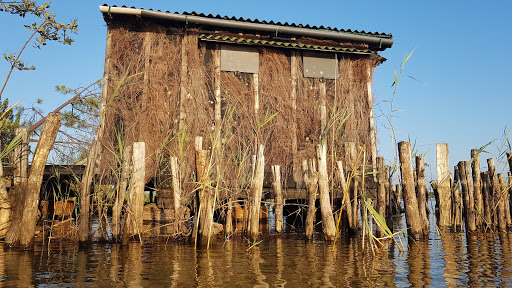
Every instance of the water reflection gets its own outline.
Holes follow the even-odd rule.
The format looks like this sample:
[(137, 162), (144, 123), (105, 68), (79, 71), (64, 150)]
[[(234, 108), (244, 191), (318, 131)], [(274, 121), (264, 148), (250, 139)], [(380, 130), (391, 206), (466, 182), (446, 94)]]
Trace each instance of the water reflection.
[(463, 233), (446, 233), (439, 235), (432, 233), (430, 239), (410, 243), (405, 252), (401, 254), (395, 245), (389, 242), (373, 251), (366, 244), (364, 250), (360, 239), (340, 239), (334, 248), (319, 240), (307, 241), (291, 236), (266, 236), (261, 243), (250, 248), (249, 244), (236, 240), (218, 242), (210, 249), (196, 249), (189, 244), (157, 243), (131, 243), (125, 246), (113, 244), (95, 244), (85, 249), (79, 249), (74, 244), (60, 243), (51, 244), (50, 248), (27, 252), (0, 249), (0, 287), (33, 287), (66, 286), (85, 287), (96, 286), (119, 287), (209, 287), (213, 286), (234, 287), (423, 287), (512, 286), (512, 233), (493, 234), (475, 233), (467, 236)]
[(412, 287), (425, 287), (431, 285), (430, 266), (430, 257), (429, 253), (430, 247), (429, 239), (426, 239), (410, 243), (408, 248), (407, 255), (407, 263), (409, 267), (409, 272), (407, 277)]

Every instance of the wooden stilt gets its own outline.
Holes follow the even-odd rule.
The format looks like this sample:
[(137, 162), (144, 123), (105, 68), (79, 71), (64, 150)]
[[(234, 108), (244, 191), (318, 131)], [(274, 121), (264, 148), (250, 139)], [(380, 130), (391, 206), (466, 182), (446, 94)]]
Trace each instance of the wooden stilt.
[(304, 182), (307, 188), (308, 206), (308, 211), (307, 211), (305, 232), (307, 240), (313, 238), (315, 216), (316, 214), (316, 203), (318, 187), (318, 175), (315, 158), (308, 160), (303, 160), (302, 165), (304, 176)]
[(172, 186), (174, 215), (175, 227), (175, 233), (180, 234), (182, 229), (181, 221), (183, 220), (181, 216), (182, 212), (181, 201), (181, 183), (179, 175), (178, 157), (170, 157), (171, 182)]
[(478, 149), (471, 149), (471, 165), (473, 184), (473, 188), (475, 200), (475, 214), (476, 228), (481, 230), (484, 220), (483, 201), (481, 177), (480, 166), (480, 154), (478, 153)]
[(418, 202), (418, 207), (419, 215), (421, 220), (423, 233), (424, 235), (428, 235), (430, 228), (428, 216), (427, 211), (427, 199), (425, 179), (425, 169), (424, 156), (416, 156), (415, 161), (416, 159), (416, 175), (417, 179), (416, 184), (416, 194)]
[(509, 203), (508, 190), (504, 179), (502, 174), (500, 173), (498, 176), (501, 199), (500, 201), (503, 202), (503, 209), (502, 211), (504, 214), (505, 221), (506, 225), (505, 230), (507, 230), (511, 225), (512, 219), (511, 219)]
[(318, 172), (319, 174), (318, 181), (320, 200), (320, 207), (322, 216), (322, 220), (324, 236), (325, 240), (330, 241), (334, 240), (336, 233), (336, 226), (334, 220), (330, 199), (329, 192), (329, 188), (327, 168), (327, 152), (326, 145), (322, 144), (318, 144), (316, 148), (318, 165)]
[(277, 233), (281, 233), (282, 231), (283, 221), (282, 223), (283, 215), (283, 198), (281, 188), (281, 177), (280, 166), (278, 165), (274, 165), (273, 167), (272, 165), (273, 183), (273, 187), (275, 195), (275, 228)]
[(350, 190), (348, 186), (344, 170), (342, 161), (337, 161), (337, 169), (338, 173), (337, 174), (340, 185), (341, 192), (343, 193), (342, 199), (342, 210), (346, 212), (341, 214), (342, 217), (346, 217), (346, 219), (344, 219), (348, 225), (347, 229), (353, 226), (352, 221), (353, 223), (352, 216), (352, 207), (350, 199)]
[(452, 225), (450, 217), (451, 213), (451, 192), (450, 188), (449, 165), (449, 148), (447, 143), (437, 143), (436, 146), (437, 175), (437, 190), (439, 197), (439, 212), (438, 225), (441, 230), (445, 228), (449, 229)]
[(186, 42), (189, 35), (185, 31), (182, 38), (181, 47), (181, 67), (180, 90), (179, 113), (179, 129), (182, 130), (185, 125), (186, 116), (185, 103), (188, 93), (188, 66), (187, 51)]
[(45, 122), (37, 146), (35, 150), (31, 168), (27, 183), (21, 182), (20, 186), (16, 188), (14, 197), (16, 202), (15, 211), (13, 211), (11, 223), (5, 241), (6, 245), (11, 246), (20, 246), (24, 248), (32, 246), (35, 234), (39, 200), (41, 186), (47, 158), (54, 143), (61, 124), (62, 116), (54, 113), (50, 113)]
[(483, 206), (484, 214), (484, 225), (486, 230), (489, 229), (494, 229), (493, 221), (492, 220), (493, 216), (492, 209), (493, 211), (492, 200), (492, 195), (490, 181), (489, 173), (487, 172), (481, 172), (482, 186), (482, 192), (484, 207)]
[(416, 197), (411, 159), (411, 144), (407, 142), (403, 141), (398, 144), (401, 176), (405, 208), (406, 212), (406, 221), (409, 235), (416, 238), (421, 237), (423, 233), (420, 216), (418, 209), (418, 202)]
[(453, 225), (453, 229), (456, 233), (462, 231), (463, 215), (463, 207), (465, 206), (462, 199), (462, 193), (459, 187), (460, 185), (460, 178), (461, 178), (459, 170), (459, 166), (454, 166), (454, 179), (451, 186), (453, 191), (452, 200), (452, 217), (451, 217)]
[[(359, 194), (359, 175), (354, 170), (354, 176), (352, 179), (352, 187), (350, 190), (350, 202), (352, 215), (351, 216), (352, 222), (349, 224), (351, 225), (349, 231), (351, 236), (356, 236), (359, 230), (360, 225), (359, 218), (359, 202), (358, 198)], [(354, 166), (357, 159), (357, 149), (355, 143), (351, 142), (347, 142), (345, 145), (347, 165), (347, 174), (349, 170), (352, 174), (352, 169), (358, 169), (357, 166)]]
[(463, 210), (465, 222), (466, 232), (474, 232), (476, 229), (476, 225), (474, 208), (473, 186), (470, 182), (469, 169), (468, 170), (469, 164), (465, 161), (460, 161), (458, 165), (460, 176), (463, 197), (464, 205)]
[(210, 228), (212, 224), (213, 220), (213, 212), (211, 195), (210, 190), (208, 187), (209, 177), (208, 164), (209, 154), (209, 150), (197, 150), (196, 153), (196, 166), (197, 180), (200, 186), (199, 191), (199, 204), (200, 206), (198, 219), (199, 223), (199, 232), (201, 244), (207, 244), (210, 236)]
[(130, 160), (132, 156), (132, 146), (125, 146), (122, 157), (122, 164), (120, 178), (116, 190), (117, 195), (115, 201), (112, 212), (112, 234), (114, 238), (118, 238), (120, 236), (121, 228), (121, 217), (123, 205), (125, 199), (127, 188), (131, 164), (130, 166), (131, 161)]
[[(377, 167), (376, 171), (378, 172), (377, 177), (377, 205), (376, 209), (380, 216), (386, 219), (386, 208), (387, 204), (386, 193), (386, 188), (385, 183), (389, 181), (388, 179), (388, 175), (385, 174), (385, 163), (383, 157), (377, 157), (376, 162)], [(385, 230), (378, 226), (376, 232), (377, 237), (382, 237), (386, 235)]]
[(143, 215), (144, 199), (145, 177), (145, 142), (134, 142), (132, 150), (133, 151), (132, 158), (132, 162), (133, 168), (129, 194), (128, 205), (125, 218), (125, 222), (123, 226), (123, 243), (126, 243), (129, 237), (135, 237), (140, 238), (143, 231)]
[(254, 176), (252, 183), (251, 191), (252, 201), (250, 209), (250, 237), (253, 242), (257, 240), (259, 233), (259, 224), (261, 204), (261, 200), (263, 188), (265, 159), (264, 158), (264, 145), (259, 145), (258, 148), (256, 160), (256, 164)]

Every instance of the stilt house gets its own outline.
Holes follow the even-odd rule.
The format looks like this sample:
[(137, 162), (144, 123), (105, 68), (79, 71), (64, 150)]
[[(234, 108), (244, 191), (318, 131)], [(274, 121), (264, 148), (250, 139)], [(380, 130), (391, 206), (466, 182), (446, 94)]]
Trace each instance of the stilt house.
[(270, 165), (280, 165), (284, 187), (299, 187), (302, 182), (301, 162), (315, 157), (315, 144), (325, 143), (333, 160), (345, 160), (344, 143), (351, 142), (365, 149), (369, 165), (376, 159), (375, 131), (373, 121), (371, 84), (374, 68), (384, 60), (378, 53), (393, 45), (392, 35), (388, 34), (295, 24), (192, 13), (177, 13), (113, 6), (99, 6), (108, 28), (101, 121), (98, 133), (98, 142), (101, 146), (98, 175), (107, 179), (124, 149), (138, 141), (146, 142), (146, 180), (154, 186), (161, 200), (160, 206), (166, 206), (164, 199), (170, 186), (169, 157), (177, 157), (183, 194), (192, 193), (195, 181), (195, 145), (197, 135), (202, 137), (202, 149), (211, 151), (209, 174), (216, 186), (228, 187), (219, 193), (241, 193), (249, 185), (252, 171), (252, 155), (256, 154), (256, 146), (263, 143), (267, 178), (271, 178)]

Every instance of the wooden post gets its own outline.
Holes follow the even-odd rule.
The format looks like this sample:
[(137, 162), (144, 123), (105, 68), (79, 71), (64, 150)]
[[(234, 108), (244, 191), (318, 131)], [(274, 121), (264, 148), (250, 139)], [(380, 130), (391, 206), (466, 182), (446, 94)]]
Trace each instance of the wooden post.
[(291, 79), (291, 96), (290, 94), (292, 109), (292, 117), (290, 122), (291, 128), (291, 137), (293, 168), (293, 179), (296, 184), (297, 188), (299, 188), (301, 181), (301, 175), (300, 164), (301, 164), (297, 158), (297, 151), (298, 147), (297, 140), (297, 112), (296, 114), (297, 106), (296, 100), (297, 92), (297, 62), (298, 54), (295, 50), (291, 50), (291, 69), (290, 73)]
[(334, 220), (331, 204), (330, 202), (328, 177), (327, 166), (327, 156), (326, 145), (322, 144), (318, 144), (316, 148), (317, 157), (318, 165), (318, 172), (319, 174), (318, 181), (320, 200), (320, 207), (322, 216), (322, 220), (324, 236), (325, 240), (330, 241), (334, 240), (336, 235), (336, 226)]
[(273, 187), (275, 195), (275, 228), (277, 233), (281, 233), (282, 231), (283, 221), (282, 223), (283, 215), (283, 198), (281, 188), (281, 176), (280, 167), (279, 165), (275, 165), (273, 166), (272, 167), (272, 172), (274, 181), (273, 182)]
[(492, 197), (490, 181), (489, 173), (487, 172), (481, 172), (482, 186), (482, 192), (484, 207), (483, 206), (484, 214), (484, 227), (487, 229), (493, 229), (492, 212), (493, 208), (492, 203)]
[(126, 243), (129, 237), (136, 236), (140, 238), (142, 233), (143, 223), (144, 190), (145, 184), (145, 142), (134, 142), (133, 147), (132, 162), (133, 168), (129, 194), (128, 205), (125, 218), (125, 222), (123, 226), (123, 242)]
[(31, 246), (33, 243), (35, 232), (37, 219), (39, 199), (43, 176), (46, 164), (47, 158), (54, 143), (61, 124), (61, 116), (51, 112), (47, 117), (42, 130), (40, 136), (34, 155), (30, 172), (26, 185), (22, 184), (16, 188), (14, 197), (16, 202), (13, 215), (6, 238), (5, 243), (9, 246), (15, 246), (19, 245), (25, 248)]
[(397, 200), (399, 208), (399, 213), (402, 213), (402, 208), (400, 204), (400, 200), (404, 200), (403, 199), (402, 185), (401, 184), (397, 184), (395, 185), (395, 189), (397, 196)]
[(186, 116), (185, 101), (188, 95), (188, 67), (187, 50), (186, 43), (188, 35), (186, 31), (183, 34), (181, 45), (181, 67), (180, 90), (179, 113), (179, 129), (181, 130), (185, 127)]
[(214, 108), (215, 120), (215, 146), (214, 153), (216, 159), (216, 171), (218, 175), (221, 173), (220, 160), (222, 156), (220, 153), (222, 140), (221, 137), (222, 124), (221, 111), (222, 107), (221, 102), (222, 98), (221, 97), (221, 52), (220, 46), (221, 45), (217, 44), (213, 53), (214, 59), (214, 88), (215, 104)]
[[(7, 233), (9, 225), (11, 210), (11, 206), (7, 191), (7, 183), (3, 181), (0, 181), (0, 237), (3, 238)], [(0, 159), (0, 178), (4, 177), (2, 159)], [(0, 146), (1, 148), (1, 141)]]
[(253, 88), (254, 106), (254, 114), (257, 116), (259, 109), (259, 82), (258, 73), (254, 73), (253, 75), (252, 73), (253, 83)]
[(358, 166), (354, 166), (356, 162), (357, 158), (357, 149), (355, 143), (351, 142), (346, 142), (346, 158), (348, 161), (348, 166), (352, 174), (352, 169), (357, 170), (353, 172), (352, 187), (350, 197), (350, 203), (352, 206), (351, 210), (352, 212), (352, 227), (350, 227), (350, 234), (356, 236), (360, 226), (358, 211), (359, 212), (358, 190), (359, 188), (359, 176), (357, 173)]
[(150, 78), (151, 76), (149, 72), (151, 63), (151, 48), (153, 40), (154, 33), (148, 31), (144, 33), (143, 47), (144, 55), (144, 66), (143, 85), (143, 89), (142, 106), (142, 110), (146, 112), (150, 94), (149, 90), (148, 92)]
[[(226, 204), (227, 204), (226, 216), (225, 225), (225, 238), (228, 239), (230, 238), (233, 233), (233, 201), (231, 196), (229, 196)], [(236, 226), (236, 221), (235, 224)]]
[(436, 146), (437, 177), (437, 189), (439, 197), (439, 214), (438, 225), (441, 230), (446, 228), (448, 229), (452, 226), (450, 217), (451, 213), (451, 192), (450, 187), (449, 164), (449, 147), (447, 143), (437, 143)]
[(343, 165), (342, 161), (337, 161), (338, 176), (338, 180), (340, 184), (340, 188), (343, 194), (343, 198), (342, 209), (346, 211), (346, 213), (342, 213), (341, 215), (346, 215), (346, 219), (349, 227), (347, 228), (353, 227), (352, 211), (352, 207), (350, 199), (350, 190), (346, 181)]
[[(387, 175), (385, 175), (385, 161), (383, 157), (377, 157), (376, 160), (377, 182), (378, 186), (377, 187), (377, 202), (376, 200), (377, 205), (376, 209), (379, 215), (386, 219), (386, 208), (387, 204), (386, 193), (386, 184), (389, 180)], [(378, 226), (376, 232), (377, 237), (382, 237), (386, 235), (385, 230)]]
[(113, 208), (112, 213), (112, 234), (114, 238), (120, 237), (121, 227), (121, 217), (123, 205), (125, 199), (130, 171), (130, 160), (132, 156), (132, 146), (125, 146), (122, 157), (122, 164), (120, 178), (116, 190), (117, 194)]
[(416, 159), (416, 175), (417, 179), (416, 186), (416, 194), (418, 202), (418, 209), (424, 235), (428, 235), (430, 228), (428, 216), (427, 211), (427, 200), (425, 178), (425, 171), (424, 156), (416, 156), (415, 161)]
[(306, 238), (310, 240), (313, 238), (314, 224), (316, 212), (316, 204), (318, 185), (318, 174), (316, 166), (316, 161), (317, 160), (313, 159), (308, 160), (303, 160), (302, 165), (304, 176), (304, 182), (307, 188), (308, 205), (308, 209), (306, 219), (306, 225), (305, 230)]
[(181, 215), (182, 210), (181, 207), (181, 183), (180, 179), (179, 174), (178, 158), (173, 156), (174, 157), (170, 157), (170, 161), (171, 179), (172, 183), (173, 203), (174, 216), (175, 226), (175, 233), (181, 233), (181, 220), (182, 222)]
[(392, 178), (390, 176), (390, 166), (386, 165), (385, 164), (384, 172), (386, 179), (385, 188), (387, 197), (386, 218), (386, 223), (391, 232), (393, 232), (393, 217), (397, 212), (398, 211), (397, 206), (397, 200), (396, 195), (393, 190), (394, 186), (392, 182)]
[(199, 203), (200, 208), (197, 217), (196, 217), (199, 222), (199, 233), (202, 244), (207, 244), (209, 238), (211, 234), (210, 227), (213, 221), (213, 210), (210, 189), (208, 188), (209, 176), (208, 166), (209, 152), (208, 150), (196, 150), (196, 166), (197, 180), (200, 186), (199, 191)]
[[(509, 210), (508, 216), (509, 214), (512, 219), (512, 214), (511, 199), (510, 195), (512, 191), (512, 171), (509, 171), (508, 174), (508, 179), (507, 200), (505, 205), (507, 205)], [(507, 228), (511, 229), (512, 227), (512, 220), (511, 218), (511, 223), (509, 223), (509, 227)]]
[(100, 109), (100, 118), (95, 140), (91, 144), (87, 157), (87, 164), (80, 186), (80, 214), (78, 231), (79, 237), (79, 242), (83, 243), (89, 240), (89, 221), (90, 191), (92, 186), (92, 182), (95, 175), (97, 165), (100, 161), (101, 157), (101, 141), (103, 137), (105, 125), (105, 116), (108, 100), (109, 83), (111, 75), (110, 58), (112, 42), (111, 29), (107, 26), (107, 34), (105, 55), (104, 68), (104, 73), (102, 83), (102, 91)]
[(481, 229), (482, 227), (484, 217), (482, 187), (480, 171), (480, 156), (477, 149), (471, 149), (471, 160), (472, 158), (471, 166), (473, 182), (473, 187), (475, 199), (475, 207), (476, 225), (477, 229)]
[(489, 176), (492, 187), (493, 188), (489, 190), (493, 192), (492, 193), (494, 211), (494, 221), (497, 221), (498, 225), (498, 230), (502, 232), (506, 230), (506, 219), (504, 209), (504, 202), (502, 198), (498, 175), (497, 176), (493, 158), (487, 159)]
[(462, 193), (459, 187), (461, 177), (459, 170), (459, 166), (454, 166), (454, 179), (452, 185), (453, 194), (452, 197), (452, 217), (453, 229), (456, 233), (462, 231), (463, 213), (463, 209), (464, 205), (462, 199)]
[(405, 208), (406, 212), (406, 221), (409, 235), (413, 237), (418, 237), (423, 234), (420, 216), (418, 209), (418, 202), (416, 197), (411, 159), (411, 144), (407, 142), (403, 141), (398, 144), (401, 176)]
[(26, 184), (28, 180), (28, 157), (29, 153), (28, 138), (27, 128), (16, 128), (16, 136), (20, 137), (21, 141), (19, 145), (15, 147), (14, 152), (15, 167), (14, 174), (14, 185), (15, 187), (22, 184)]
[(509, 170), (512, 171), (512, 153), (506, 153), (508, 165), (509, 165)]
[(503, 212), (505, 216), (505, 220), (506, 226), (505, 230), (509, 228), (511, 225), (512, 219), (511, 219), (508, 195), (508, 190), (505, 184), (505, 181), (502, 174), (500, 174), (502, 173), (498, 174), (500, 192), (501, 196), (501, 200), (499, 201), (503, 202)]
[(463, 196), (464, 200), (464, 207), (463, 207), (466, 230), (466, 232), (474, 232), (476, 229), (476, 225), (474, 209), (473, 184), (472, 186), (470, 182), (469, 169), (469, 165), (467, 161), (462, 161), (458, 163), (459, 171)]
[(326, 84), (324, 79), (320, 79), (319, 88), (320, 96), (319, 94), (320, 104), (320, 110), (321, 132), (320, 139), (328, 137), (325, 134), (325, 130), (327, 126), (327, 117), (326, 96)]
[(89, 221), (90, 215), (89, 211), (90, 205), (90, 191), (92, 187), (92, 181), (94, 177), (95, 173), (94, 174), (96, 163), (97, 163), (95, 157), (99, 154), (98, 150), (100, 145), (97, 140), (94, 140), (90, 147), (87, 159), (87, 163), (84, 174), (82, 178), (80, 194), (80, 211), (78, 232), (79, 234), (79, 242), (85, 242), (89, 240)]
[(257, 151), (256, 163), (254, 177), (252, 181), (252, 185), (251, 190), (252, 201), (250, 209), (250, 233), (251, 241), (256, 241), (258, 237), (259, 231), (259, 219), (261, 204), (261, 200), (263, 188), (264, 174), (264, 167), (265, 163), (264, 156), (264, 145), (260, 144)]
[[(373, 105), (372, 84), (372, 80), (371, 69), (372, 68), (368, 67), (368, 71), (367, 94), (367, 99), (369, 107), (369, 119), (370, 137), (371, 151), (371, 155), (373, 171), (376, 171), (377, 165), (377, 160), (376, 162), (377, 155), (376, 134), (374, 122), (373, 111)], [(374, 180), (376, 180), (375, 177), (374, 175)]]

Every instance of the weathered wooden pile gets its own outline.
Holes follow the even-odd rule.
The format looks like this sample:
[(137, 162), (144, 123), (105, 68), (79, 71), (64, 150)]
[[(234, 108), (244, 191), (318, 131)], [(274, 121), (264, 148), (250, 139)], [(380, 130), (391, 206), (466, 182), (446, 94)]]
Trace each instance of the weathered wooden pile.
[[(493, 158), (487, 159), (488, 172), (480, 172), (480, 149), (471, 149), (471, 161), (461, 161), (455, 166), (453, 176), (449, 170), (449, 149), (447, 143), (436, 144), (437, 176), (437, 183), (433, 181), (430, 184), (434, 192), (436, 203), (435, 209), (438, 228), (442, 231), (464, 231), (468, 233), (486, 231), (493, 231), (504, 232), (511, 228), (510, 200), (511, 174), (508, 174), (508, 185), (501, 173), (497, 173)], [(410, 236), (421, 237), (428, 236), (429, 231), (428, 222), (425, 212), (425, 185), (423, 156), (416, 156), (416, 174), (414, 175), (410, 159), (410, 144), (406, 142), (399, 143), (401, 177), (408, 232)], [(511, 156), (508, 152), (507, 157), (509, 166), (512, 170)]]

